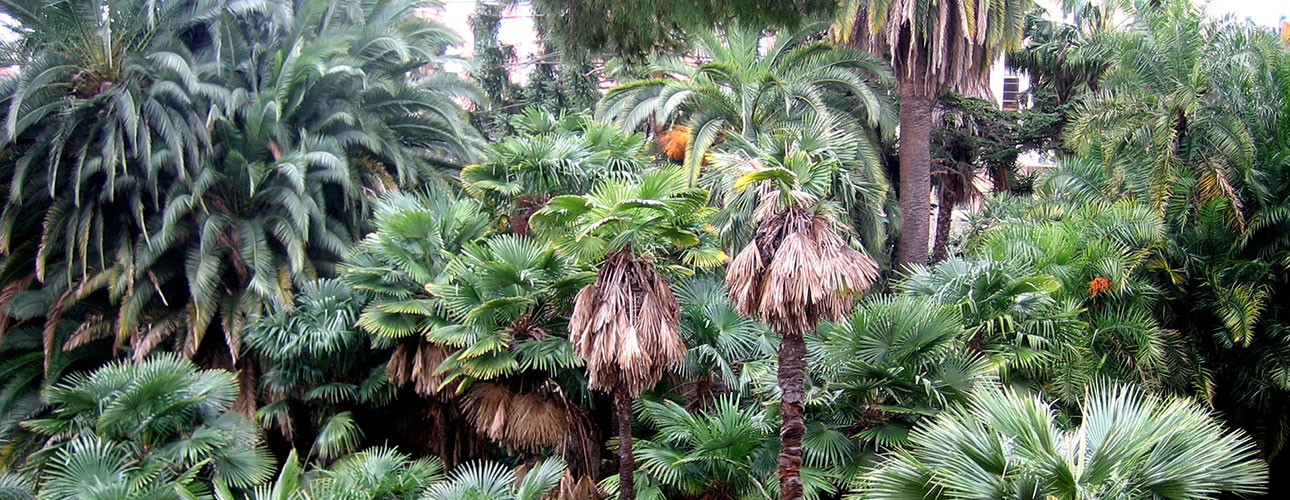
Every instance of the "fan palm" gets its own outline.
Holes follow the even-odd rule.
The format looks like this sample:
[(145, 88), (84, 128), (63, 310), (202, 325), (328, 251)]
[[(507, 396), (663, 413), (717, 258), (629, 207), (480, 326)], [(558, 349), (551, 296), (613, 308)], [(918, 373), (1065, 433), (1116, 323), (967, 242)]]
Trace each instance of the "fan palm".
[(1019, 48), (1022, 39), (1025, 17), (1035, 6), (1031, 0), (847, 0), (836, 32), (842, 40), (871, 53), (890, 57), (899, 90), (899, 131), (901, 232), (896, 253), (897, 264), (902, 265), (927, 263), (930, 214), (932, 109), (938, 96), (949, 89), (973, 96), (984, 95), (990, 67), (1003, 51)]
[[(396, 346), (385, 369), (395, 386), (411, 382), (416, 393), (439, 400), (437, 424), (473, 436), (482, 435), (529, 454), (575, 442), (563, 451), (570, 453), (586, 449), (580, 440), (589, 435), (575, 413), (579, 412), (555, 380), (583, 363), (564, 334), (563, 317), (576, 290), (591, 279), (590, 273), (579, 272), (547, 242), (512, 234), (487, 236), (489, 221), (476, 200), (456, 200), (449, 193), (437, 192), (430, 199), (391, 192), (376, 204), (375, 229), (348, 257), (342, 280), (374, 296), (357, 320), (359, 327), (376, 336), (375, 347)], [(573, 473), (585, 473), (582, 461), (567, 456)], [(456, 419), (466, 418), (474, 426), (462, 426)]]
[(926, 415), (931, 415), (967, 399), (969, 394), (992, 376), (990, 365), (984, 358), (964, 348), (965, 337), (958, 311), (921, 297), (888, 296), (865, 299), (843, 321), (826, 323), (820, 329), (817, 347), (820, 368), (812, 371), (820, 374), (828, 390), (837, 392), (839, 397), (828, 402), (840, 408), (856, 408), (857, 412), (839, 411), (833, 416), (846, 415), (845, 427), (858, 431), (859, 438), (879, 449), (906, 444), (909, 431)]
[(638, 181), (604, 181), (585, 195), (556, 196), (530, 219), (539, 234), (553, 236), (556, 248), (578, 261), (599, 265), (596, 278), (577, 293), (569, 323), (570, 340), (576, 353), (586, 360), (590, 388), (613, 393), (618, 428), (620, 495), (624, 500), (635, 497), (631, 448), (631, 401), (659, 381), (665, 367), (679, 363), (686, 351), (677, 331), (678, 307), (674, 294), (654, 263), (678, 252), (682, 262), (696, 266), (720, 265), (725, 256), (711, 244), (711, 236), (702, 227), (713, 210), (705, 206), (707, 191), (686, 186), (686, 180), (677, 168), (662, 168), (644, 172)]
[(1073, 428), (1065, 428), (1045, 402), (1006, 390), (994, 389), (977, 392), (966, 407), (944, 413), (913, 431), (910, 449), (891, 452), (859, 483), (855, 498), (873, 499), (1012, 497), (1074, 499), (1091, 495), (1127, 499), (1164, 498), (1182, 500), (1218, 498), (1221, 493), (1259, 494), (1267, 479), (1266, 465), (1256, 457), (1254, 445), (1245, 434), (1226, 430), (1207, 410), (1188, 400), (1166, 399), (1129, 387), (1098, 386), (1082, 400), (1082, 421)]
[(746, 156), (726, 167), (745, 170), (734, 187), (745, 190), (751, 184), (762, 191), (755, 214), (757, 229), (753, 238), (728, 267), (726, 277), (731, 301), (741, 314), (757, 316), (780, 336), (778, 379), (781, 395), (781, 448), (779, 460), (780, 496), (785, 499), (802, 498), (801, 463), (801, 440), (806, 428), (804, 416), (804, 397), (806, 350), (804, 336), (815, 329), (821, 318), (840, 319), (849, 311), (853, 295), (868, 290), (879, 273), (875, 262), (863, 253), (852, 248), (837, 228), (838, 222), (824, 196), (828, 194), (829, 180), (837, 166), (836, 159), (814, 155), (791, 146), (781, 157), (767, 157), (764, 164)]
[[(72, 438), (52, 445), (33, 457), (43, 484), (42, 493), (54, 498), (77, 497), (80, 491), (94, 491), (97, 485), (110, 482), (122, 487), (141, 488), (156, 493), (169, 482), (179, 486), (195, 481), (219, 478), (236, 487), (249, 487), (267, 479), (271, 471), (271, 459), (259, 443), (259, 432), (246, 418), (230, 411), (238, 388), (234, 374), (220, 370), (203, 370), (173, 354), (164, 354), (137, 363), (118, 361), (88, 374), (76, 372), (45, 392), (45, 399), (52, 408), (52, 417), (27, 421), (23, 424), (37, 433)], [(150, 477), (167, 478), (154, 483)]]
[[(359, 354), (368, 351), (368, 338), (354, 325), (367, 300), (336, 280), (320, 280), (303, 284), (292, 308), (283, 306), (257, 318), (248, 325), (245, 340), (248, 347), (267, 361), (268, 367), (261, 376), (262, 393), (269, 403), (256, 410), (256, 415), (265, 427), (275, 423), (284, 438), (294, 440), (297, 435), (313, 436), (311, 451), (323, 459), (333, 459), (357, 445), (360, 431), (352, 413), (344, 405), (357, 403), (379, 405), (393, 398), (393, 387), (387, 382), (383, 368), (377, 366), (376, 356)], [(318, 422), (316, 427), (309, 428), (310, 420)]]
[(547, 459), (535, 464), (525, 472), (522, 478), (518, 478), (515, 472), (496, 462), (469, 462), (458, 467), (449, 474), (447, 480), (430, 487), (422, 497), (423, 500), (469, 500), (478, 499), (501, 500), (539, 500), (546, 497), (559, 483), (564, 471), (564, 465), (559, 459)]
[(880, 165), (881, 137), (891, 129), (892, 109), (882, 85), (890, 80), (888, 68), (872, 56), (811, 39), (821, 29), (821, 25), (808, 25), (790, 32), (779, 33), (763, 52), (761, 45), (764, 31), (753, 27), (733, 25), (717, 31), (703, 31), (697, 35), (696, 48), (707, 61), (697, 65), (684, 57), (659, 60), (648, 69), (676, 76), (625, 82), (608, 91), (597, 107), (597, 116), (613, 120), (632, 131), (651, 117), (657, 123), (683, 122), (690, 132), (683, 162), (690, 185), (697, 184), (704, 155), (724, 135), (738, 135), (751, 142), (761, 132), (767, 132), (812, 118), (833, 117), (856, 141), (848, 145), (859, 161)]
[(795, 151), (800, 151), (828, 166), (810, 179), (802, 182), (815, 194), (828, 199), (837, 206), (836, 213), (850, 228), (868, 254), (878, 256), (886, 254), (888, 213), (894, 211), (893, 200), (889, 197), (890, 187), (881, 164), (863, 159), (864, 148), (858, 146), (858, 137), (848, 131), (843, 119), (827, 116), (807, 119), (793, 127), (775, 128), (760, 132), (753, 141), (746, 141), (739, 137), (730, 138), (724, 152), (711, 154), (713, 169), (699, 181), (724, 208), (713, 218), (725, 246), (741, 247), (749, 242), (756, 228), (755, 213), (763, 198), (763, 191), (754, 189), (740, 189), (735, 186), (744, 174), (745, 157), (770, 157), (781, 163)]
[[(690, 498), (743, 498), (768, 500), (773, 497), (777, 484), (775, 457), (778, 448), (773, 409), (728, 395), (716, 398), (710, 407), (692, 413), (674, 401), (642, 401), (642, 419), (654, 435), (638, 440), (636, 452), (640, 458), (641, 498), (656, 499), (683, 497)], [(803, 473), (806, 499), (826, 498), (838, 491), (834, 479), (843, 476), (843, 466), (857, 453), (853, 444), (844, 434), (832, 428), (812, 425), (804, 441), (807, 460)], [(612, 477), (603, 482), (610, 491), (617, 486)]]
[(481, 163), (463, 168), (460, 175), (466, 190), (492, 210), (506, 211), (511, 231), (522, 234), (528, 233), (528, 217), (554, 195), (586, 193), (598, 180), (618, 174), (643, 170), (648, 162), (643, 150), (647, 143), (643, 134), (628, 134), (615, 127), (595, 122), (584, 116), (572, 115), (558, 117), (534, 108), (530, 108), (511, 120), (518, 133), (491, 145)]
[(1080, 335), (1076, 332), (1085, 326), (1077, 317), (1081, 309), (1079, 299), (1059, 294), (1060, 284), (1053, 276), (1036, 272), (1017, 260), (1002, 261), (989, 259), (973, 260), (950, 258), (931, 268), (914, 267), (911, 276), (895, 285), (905, 294), (929, 298), (938, 305), (954, 307), (959, 311), (966, 331), (967, 348), (987, 354), (1000, 369), (1008, 376), (1008, 382), (1015, 385), (1031, 375), (1040, 376), (1031, 370), (1045, 371), (1054, 360), (1053, 353), (1062, 349), (1060, 344)]
[(694, 406), (702, 406), (708, 403), (714, 390), (740, 390), (745, 382), (740, 374), (745, 363), (770, 357), (774, 351), (773, 340), (769, 338), (769, 333), (761, 323), (738, 313), (730, 302), (723, 283), (712, 278), (695, 277), (681, 281), (675, 288), (680, 309), (679, 330), (688, 348), (685, 358), (677, 367), (676, 372), (694, 383)]
[(327, 468), (319, 470), (308, 483), (306, 489), (310, 497), (361, 500), (418, 500), (431, 486), (444, 481), (444, 463), (436, 457), (414, 459), (391, 448), (378, 447), (345, 456)]
[(1054, 279), (1058, 288), (1049, 296), (1057, 302), (1056, 322), (1042, 328), (1058, 327), (1044, 334), (1013, 338), (1029, 343), (1054, 335), (1048, 350), (1057, 357), (1043, 364), (1055, 371), (1040, 376), (1051, 381), (1045, 387), (1062, 401), (1075, 401), (1094, 376), (1138, 383), (1156, 390), (1175, 391), (1189, 387), (1203, 390), (1209, 383), (1178, 333), (1164, 328), (1158, 310), (1162, 296), (1161, 283), (1153, 275), (1160, 271), (1169, 272), (1167, 263), (1161, 257), (1167, 230), (1162, 218), (1149, 207), (1126, 199), (1112, 204), (1105, 201), (1019, 200), (994, 202), (981, 222), (990, 226), (970, 236), (967, 255), (974, 259), (991, 259), (1015, 269)]

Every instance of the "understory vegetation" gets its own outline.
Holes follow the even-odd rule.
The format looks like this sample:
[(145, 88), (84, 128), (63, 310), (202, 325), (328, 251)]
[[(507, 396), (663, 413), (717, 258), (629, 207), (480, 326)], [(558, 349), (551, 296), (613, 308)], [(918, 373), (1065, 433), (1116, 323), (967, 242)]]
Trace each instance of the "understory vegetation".
[[(472, 23), (473, 59), (451, 57), (462, 30), (433, 19), (422, 0), (2, 0), (4, 73), (0, 85), (0, 500), (150, 500), (935, 499), (1189, 500), (1285, 496), (1290, 434), (1290, 250), (1290, 44), (1267, 27), (1212, 15), (1187, 0), (1063, 2), (1061, 12), (1047, 12), (1026, 0), (784, 1), (532, 2), (541, 50), (523, 62), (497, 31), (515, 3), (479, 1)], [(990, 65), (999, 59), (1030, 81), (1019, 111), (1001, 111), (988, 92)]]

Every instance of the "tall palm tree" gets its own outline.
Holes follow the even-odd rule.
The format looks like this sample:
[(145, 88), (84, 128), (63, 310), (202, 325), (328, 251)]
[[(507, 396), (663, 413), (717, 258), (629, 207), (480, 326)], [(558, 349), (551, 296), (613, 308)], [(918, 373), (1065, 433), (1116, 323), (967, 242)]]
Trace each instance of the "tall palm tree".
[(989, 69), (1003, 51), (1018, 48), (1022, 39), (1025, 18), (1035, 5), (1029, 0), (847, 0), (837, 31), (842, 40), (876, 55), (890, 57), (899, 90), (899, 199), (902, 215), (901, 232), (896, 252), (897, 265), (927, 263), (930, 216), (932, 110), (938, 95), (950, 89), (969, 95), (986, 95)]
[(803, 492), (800, 470), (802, 463), (801, 441), (805, 431), (804, 406), (806, 347), (804, 336), (815, 329), (821, 318), (840, 319), (849, 311), (853, 295), (867, 290), (878, 275), (877, 264), (863, 253), (854, 249), (838, 230), (838, 221), (827, 198), (832, 172), (838, 167), (835, 159), (791, 147), (781, 156), (769, 156), (759, 161), (746, 155), (722, 168), (738, 168), (746, 171), (734, 186), (742, 190), (752, 186), (761, 191), (756, 213), (757, 230), (753, 238), (728, 267), (726, 278), (732, 303), (741, 314), (759, 316), (781, 339), (779, 350), (778, 382), (781, 393), (781, 449), (779, 457), (780, 496), (784, 499), (801, 499)]
[(637, 181), (604, 181), (586, 195), (557, 196), (531, 218), (535, 231), (553, 237), (557, 248), (581, 262), (590, 263), (599, 267), (594, 281), (580, 290), (575, 299), (568, 327), (575, 352), (586, 360), (590, 387), (613, 394), (619, 444), (619, 494), (623, 500), (635, 498), (631, 436), (632, 400), (659, 381), (665, 368), (681, 361), (686, 351), (677, 331), (678, 307), (674, 294), (655, 263), (679, 253), (681, 262), (696, 266), (710, 266), (722, 263), (726, 256), (712, 245), (712, 237), (702, 228), (714, 209), (705, 206), (707, 191), (686, 186), (685, 177), (676, 168), (661, 168), (643, 173)]
[(1189, 400), (1165, 399), (1131, 387), (1097, 386), (1081, 402), (1083, 417), (1075, 427), (1065, 427), (1046, 402), (1001, 388), (977, 392), (966, 407), (945, 412), (911, 433), (911, 448), (887, 454), (875, 469), (865, 474), (852, 498), (871, 500), (922, 498), (1014, 497), (1075, 499), (1094, 494), (1110, 498), (1199, 500), (1218, 498), (1221, 493), (1258, 494), (1265, 490), (1267, 467), (1256, 455), (1255, 445), (1243, 432), (1226, 430), (1208, 410)]
[(703, 157), (721, 136), (739, 136), (751, 142), (759, 133), (772, 131), (810, 118), (831, 117), (842, 128), (860, 139), (849, 146), (861, 161), (879, 166), (882, 138), (890, 132), (894, 116), (882, 85), (890, 81), (889, 71), (880, 60), (858, 51), (843, 49), (810, 37), (824, 26), (814, 24), (779, 34), (763, 52), (763, 30), (753, 27), (734, 25), (715, 31), (705, 30), (698, 34), (697, 50), (708, 61), (696, 64), (692, 59), (676, 57), (658, 59), (647, 69), (672, 76), (625, 82), (608, 91), (597, 107), (597, 116), (615, 121), (631, 131), (652, 118), (656, 124), (683, 123), (690, 131), (683, 163), (691, 186), (698, 182)]
[(876, 257), (886, 255), (888, 214), (895, 211), (894, 198), (889, 196), (891, 190), (883, 164), (866, 160), (862, 139), (848, 130), (846, 119), (833, 116), (818, 116), (805, 119), (794, 125), (760, 131), (751, 142), (737, 136), (728, 139), (723, 153), (711, 154), (713, 167), (700, 179), (700, 185), (708, 189), (716, 199), (722, 200), (722, 209), (713, 219), (725, 247), (741, 247), (749, 242), (757, 228), (753, 222), (762, 194), (759, 190), (737, 189), (736, 184), (746, 172), (729, 161), (745, 155), (774, 157), (781, 160), (792, 151), (802, 151), (811, 156), (824, 159), (833, 166), (809, 181), (812, 190), (824, 193), (837, 205), (837, 214), (868, 254)]

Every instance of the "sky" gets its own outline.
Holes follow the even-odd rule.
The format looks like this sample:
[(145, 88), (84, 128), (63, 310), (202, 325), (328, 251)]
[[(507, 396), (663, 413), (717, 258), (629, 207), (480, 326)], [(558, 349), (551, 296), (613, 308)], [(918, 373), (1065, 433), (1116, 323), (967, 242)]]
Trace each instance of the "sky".
[(1282, 16), (1290, 16), (1290, 1), (1284, 0), (1216, 0), (1210, 2), (1206, 9), (1211, 15), (1220, 16), (1227, 13), (1234, 13), (1239, 18), (1250, 18), (1257, 24), (1275, 27)]

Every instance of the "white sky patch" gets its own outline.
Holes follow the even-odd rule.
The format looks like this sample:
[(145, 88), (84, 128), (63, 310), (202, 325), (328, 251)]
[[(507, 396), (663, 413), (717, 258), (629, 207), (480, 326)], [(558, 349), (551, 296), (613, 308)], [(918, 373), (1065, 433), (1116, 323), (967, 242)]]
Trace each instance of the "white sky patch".
[(1230, 13), (1236, 15), (1237, 18), (1249, 18), (1255, 23), (1263, 26), (1276, 27), (1283, 16), (1290, 16), (1290, 3), (1285, 0), (1213, 0), (1206, 5), (1207, 12), (1216, 17)]

